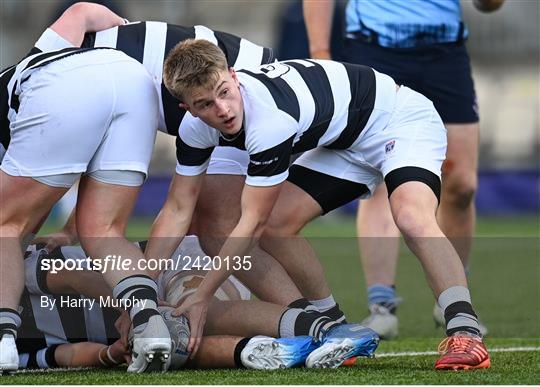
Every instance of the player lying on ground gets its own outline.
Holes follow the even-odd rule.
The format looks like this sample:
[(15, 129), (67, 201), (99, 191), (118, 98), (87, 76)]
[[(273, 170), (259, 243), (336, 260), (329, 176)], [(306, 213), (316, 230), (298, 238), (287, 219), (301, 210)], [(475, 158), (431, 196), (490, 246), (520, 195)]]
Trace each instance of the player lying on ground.
[[(106, 306), (112, 296), (99, 272), (88, 270), (88, 262), (82, 249), (77, 247), (63, 247), (55, 250), (50, 254), (44, 249), (35, 249), (32, 245), (27, 251), (25, 263), (27, 271), (26, 288), (23, 298), (23, 323), (17, 343), (21, 354), (21, 367), (90, 366), (114, 366), (127, 356), (125, 340), (119, 340), (113, 324), (119, 314), (116, 309)], [(318, 362), (325, 367), (337, 367), (342, 361), (338, 355), (327, 355), (336, 348), (324, 345), (310, 337), (289, 337), (291, 334), (317, 332), (314, 322), (325, 318), (316, 312), (308, 313), (299, 309), (291, 309), (256, 301), (239, 301), (250, 299), (250, 292), (236, 279), (232, 276), (218, 291), (208, 316), (207, 335), (234, 335), (225, 337), (205, 336), (200, 350), (194, 358), (189, 360), (186, 366), (207, 368), (239, 366), (260, 369), (285, 368), (304, 364), (309, 355), (308, 366)], [(190, 259), (205, 256), (195, 236), (185, 239), (175, 252), (173, 258), (175, 268), (163, 272), (158, 281), (159, 292), (166, 302), (174, 305), (193, 292), (205, 273), (190, 266)], [(185, 322), (184, 341), (175, 340), (172, 362), (174, 368), (181, 368), (186, 361), (187, 355), (186, 349), (189, 333)], [(376, 334), (366, 329), (362, 334), (362, 352), (367, 356), (372, 354), (377, 344)], [(183, 326), (169, 316), (165, 318), (173, 338), (178, 337), (178, 332), (172, 331), (170, 327)], [(246, 331), (249, 337), (259, 334), (287, 337), (278, 339), (258, 336), (251, 340), (241, 338)], [(76, 263), (86, 270), (66, 270), (68, 260), (72, 266)], [(65, 268), (53, 271), (50, 267), (60, 267), (60, 260)], [(225, 308), (219, 304), (231, 304)]]
[[(438, 114), (428, 99), (406, 87), (396, 85), (391, 78), (368, 67), (331, 61), (301, 60), (274, 63), (255, 70), (236, 70), (228, 68), (222, 51), (207, 42), (191, 40), (180, 44), (173, 49), (165, 62), (164, 79), (166, 86), (188, 112), (180, 128), (181, 150), (179, 167), (165, 204), (152, 230), (146, 257), (168, 256), (172, 249), (158, 240), (161, 235), (186, 235), (210, 153), (223, 139), (239, 147), (245, 147), (250, 155), (250, 163), (242, 198), (242, 216), (219, 253), (220, 257), (244, 256), (259, 237), (262, 247), (281, 262), (303, 293), (321, 299), (329, 295), (329, 289), (320, 273), (320, 265), (313, 250), (299, 234), (303, 226), (313, 219), (356, 198), (367, 198), (384, 179), (387, 186), (392, 213), (410, 249), (420, 260), (434, 295), (445, 312), (447, 334), (450, 338), (447, 352), (436, 362), (436, 368), (487, 368), (490, 364), (489, 356), (479, 335), (478, 322), (472, 307), (464, 271), (457, 253), (440, 229), (435, 217), (440, 191), (440, 175), (446, 149), (446, 131)], [(204, 325), (209, 300), (215, 289), (231, 274), (227, 267), (209, 272), (193, 296), (189, 297), (177, 311), (188, 316), (192, 330), (190, 349), (196, 350)], [(289, 171), (290, 154), (304, 152), (293, 164)]]

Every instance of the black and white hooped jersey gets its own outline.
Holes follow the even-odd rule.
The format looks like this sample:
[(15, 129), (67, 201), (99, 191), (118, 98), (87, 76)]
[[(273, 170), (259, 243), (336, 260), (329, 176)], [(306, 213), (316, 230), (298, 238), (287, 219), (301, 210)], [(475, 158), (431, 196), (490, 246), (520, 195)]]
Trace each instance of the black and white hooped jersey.
[(18, 331), (17, 346), (20, 356), (21, 366), (32, 368), (47, 368), (54, 365), (52, 356), (55, 346), (61, 344), (88, 341), (106, 344), (112, 344), (119, 336), (113, 324), (119, 316), (119, 312), (113, 308), (100, 306), (97, 300), (90, 309), (88, 303), (75, 306), (67, 306), (67, 301), (86, 298), (78, 295), (52, 295), (47, 287), (46, 280), (47, 271), (43, 270), (42, 261), (46, 259), (55, 259), (81, 261), (81, 267), (86, 261), (86, 256), (81, 248), (68, 246), (57, 248), (50, 254), (42, 249), (36, 249), (36, 246), (29, 246), (25, 255), (25, 287), (21, 300), (21, 316), (22, 324)]
[(11, 138), (10, 131), (10, 124), (14, 119), (18, 111), (19, 105), (20, 86), (30, 77), (33, 71), (57, 60), (82, 52), (93, 50), (93, 48), (80, 48), (68, 47), (44, 53), (39, 50), (34, 49), (18, 64), (3, 70), (0, 74), (0, 163), (8, 147)]
[(181, 124), (179, 136), (179, 164), (176, 172), (183, 175), (195, 175), (205, 172), (212, 149), (218, 145), (232, 146), (247, 150), (250, 156), (246, 183), (255, 186), (271, 186), (286, 180), (291, 155), (319, 147), (334, 149), (348, 149), (360, 140), (363, 130), (387, 119), (395, 104), (396, 85), (391, 78), (368, 67), (325, 60), (291, 60), (264, 65), (255, 70), (239, 70), (238, 75), (244, 106), (244, 116), (243, 131), (233, 140), (227, 139), (216, 130), (188, 114)]
[[(225, 54), (229, 65), (238, 69), (243, 68), (252, 68), (275, 61), (272, 49), (257, 45), (247, 40), (228, 33), (212, 30), (204, 26), (187, 27), (152, 21), (136, 22), (94, 33), (87, 34), (81, 47), (111, 47), (119, 50), (143, 64), (154, 80), (158, 94), (161, 100), (160, 109), (159, 130), (177, 136), (179, 125), (185, 113), (179, 106), (180, 101), (173, 97), (165, 87), (162, 81), (163, 65), (169, 51), (179, 42), (189, 39), (205, 39), (219, 46)], [(43, 51), (50, 51), (71, 44), (63, 39), (51, 29), (47, 29), (36, 43), (36, 47)]]

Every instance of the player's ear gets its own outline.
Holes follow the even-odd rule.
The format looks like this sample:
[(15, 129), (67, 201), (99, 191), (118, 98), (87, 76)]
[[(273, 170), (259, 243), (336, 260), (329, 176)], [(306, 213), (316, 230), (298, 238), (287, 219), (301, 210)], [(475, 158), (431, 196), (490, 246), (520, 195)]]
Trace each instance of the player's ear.
[(180, 108), (181, 108), (191, 113), (190, 108), (191, 107), (187, 104), (183, 102), (180, 102), (179, 104)]
[(239, 83), (236, 72), (233, 67), (229, 67), (229, 72), (232, 78), (236, 84), (240, 84)]

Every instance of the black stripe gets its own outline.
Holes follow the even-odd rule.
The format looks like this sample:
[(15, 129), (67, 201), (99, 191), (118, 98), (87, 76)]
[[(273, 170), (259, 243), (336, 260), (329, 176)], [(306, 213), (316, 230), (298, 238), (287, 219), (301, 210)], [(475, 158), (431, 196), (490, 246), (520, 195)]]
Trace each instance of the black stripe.
[(219, 146), (227, 146), (234, 147), (241, 150), (246, 150), (245, 141), (245, 132), (243, 128), (242, 127), (241, 132), (241, 133), (234, 135), (234, 139), (227, 139), (224, 134), (220, 134), (219, 139)]
[(33, 47), (27, 54), (25, 57), (25, 58), (42, 52), (43, 51), (36, 47)]
[(133, 317), (132, 323), (133, 321), (133, 326), (134, 328), (140, 325), (148, 322), (149, 318), (155, 315), (160, 315), (158, 311), (155, 309), (144, 309), (140, 311)]
[[(17, 341), (17, 347), (20, 353), (26, 353), (39, 350), (47, 346), (45, 336), (42, 331), (38, 329), (29, 294), (25, 287), (20, 304), (22, 308), (21, 317), (22, 323), (18, 330)], [(49, 312), (54, 314), (54, 311)]]
[(248, 168), (248, 176), (276, 176), (286, 171), (289, 167), (292, 150), (292, 144), (294, 139), (294, 135), (288, 139), (281, 143), (273, 147), (258, 153), (252, 154), (250, 156), (250, 162)]
[(266, 64), (274, 62), (276, 59), (274, 52), (272, 48), (264, 47), (263, 50), (263, 55), (261, 64)]
[(195, 31), (194, 27), (185, 27), (171, 24), (167, 24), (167, 27), (165, 43), (165, 53), (164, 58), (166, 58), (170, 50), (179, 43), (185, 40), (195, 38)]
[(326, 132), (331, 122), (335, 110), (333, 94), (327, 73), (321, 65), (315, 62), (311, 62), (313, 66), (307, 67), (299, 63), (291, 61), (283, 62), (296, 69), (306, 84), (313, 98), (315, 105), (315, 110), (313, 120), (310, 126), (301, 136), (299, 140), (294, 146), (294, 153), (300, 153), (317, 147), (320, 139)]
[[(300, 115), (300, 105), (296, 94), (286, 81), (279, 77), (270, 79), (266, 75), (254, 73), (247, 70), (241, 70), (238, 72), (243, 72), (259, 80), (270, 92), (278, 108), (288, 114), (298, 122)], [(272, 63), (264, 67), (272, 68)], [(265, 71), (265, 68), (261, 68), (262, 71)]]
[(39, 368), (37, 361), (37, 352), (38, 350), (34, 351), (31, 351), (29, 354), (28, 361), (26, 367), (26, 368), (30, 369), (34, 369)]
[(120, 312), (114, 308), (107, 307), (102, 309), (103, 317), (105, 326), (105, 330), (107, 339), (107, 344), (109, 345), (113, 343), (120, 337), (118, 332), (114, 324), (120, 315)]
[(163, 83), (161, 85), (161, 96), (163, 109), (166, 128), (168, 134), (175, 136), (177, 136), (180, 124), (182, 120), (186, 113), (186, 111), (179, 106), (180, 100), (172, 96)]
[(55, 352), (59, 345), (55, 344), (56, 345), (52, 345), (46, 349), (45, 354), (45, 361), (48, 367), (51, 368), (58, 368), (59, 366), (55, 359)]
[(227, 33), (219, 31), (213, 31), (218, 43), (218, 47), (223, 51), (227, 59), (227, 62), (230, 67), (233, 67), (239, 55), (241, 38), (237, 36)]
[(118, 27), (118, 32), (117, 37), (116, 48), (141, 63), (143, 62), (146, 32), (146, 22), (141, 22)]
[(62, 298), (69, 297), (78, 301), (84, 297), (73, 295), (65, 296), (58, 295), (53, 297), (56, 299), (56, 304), (61, 323), (66, 337), (71, 342), (78, 342), (87, 341), (87, 332), (84, 312), (84, 308), (82, 307), (61, 306), (61, 302)]
[(343, 63), (348, 75), (351, 95), (351, 100), (349, 106), (349, 114), (346, 126), (338, 138), (333, 143), (326, 146), (326, 148), (333, 149), (346, 149), (350, 147), (358, 137), (367, 123), (374, 107), (376, 92), (376, 85), (375, 74), (371, 68), (364, 66)]
[(95, 46), (96, 37), (96, 33), (94, 32), (90, 32), (85, 34), (81, 47), (86, 48), (90, 48)]
[[(186, 111), (180, 108), (179, 105), (180, 101), (171, 95), (162, 82), (161, 87), (161, 93), (164, 116), (167, 133), (177, 136), (180, 123), (186, 113)], [(164, 58), (166, 58), (170, 50), (179, 43), (187, 39), (194, 38), (195, 36), (195, 31), (193, 27), (185, 27), (171, 24), (167, 24), (167, 28), (165, 42), (165, 49)]]
[(24, 69), (27, 69), (33, 66), (42, 61), (46, 62), (37, 66), (39, 67), (45, 64), (50, 63), (46, 59), (54, 57), (58, 55), (62, 58), (64, 57), (59, 54), (71, 54), (78, 51), (83, 52), (89, 49), (82, 49), (75, 47), (65, 48), (60, 50), (48, 52), (43, 53), (30, 60), (26, 65)]
[[(43, 293), (47, 294), (51, 294), (51, 293), (47, 285), (47, 279), (48, 271), (41, 270), (42, 264), (41, 264), (43, 259), (52, 259), (52, 254), (50, 255), (46, 253), (46, 250), (41, 250), (38, 257), (36, 264), (36, 276), (37, 284), (39, 288)], [(65, 260), (63, 259), (57, 258), (55, 259)]]
[(203, 149), (196, 148), (192, 147), (187, 144), (178, 136), (176, 139), (176, 145), (177, 159), (180, 165), (191, 166), (199, 166), (204, 164), (210, 157), (213, 151), (214, 147)]
[(446, 323), (448, 324), (448, 322), (459, 314), (459, 313), (468, 314), (472, 316), (477, 320), (477, 316), (474, 311), (471, 304), (465, 301), (459, 301), (451, 304), (445, 309), (444, 314)]
[[(125, 295), (132, 291), (135, 291), (145, 289), (149, 290), (156, 294), (156, 289), (152, 287), (147, 285), (136, 284), (134, 285), (129, 287), (125, 289), (116, 296), (117, 299), (123, 299)], [(131, 299), (132, 296), (128, 297)]]

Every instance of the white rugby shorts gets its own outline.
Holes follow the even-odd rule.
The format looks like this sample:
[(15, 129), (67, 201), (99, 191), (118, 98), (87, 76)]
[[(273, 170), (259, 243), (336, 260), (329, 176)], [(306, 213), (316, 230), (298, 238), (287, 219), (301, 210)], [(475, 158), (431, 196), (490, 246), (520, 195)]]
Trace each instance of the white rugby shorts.
[(101, 49), (73, 55), (51, 63), (33, 72), (30, 78), (22, 84), (18, 114), (11, 124), (11, 141), (0, 168), (12, 176), (36, 177), (100, 171), (133, 171), (147, 174), (156, 133), (158, 114), (158, 97), (151, 78), (140, 63), (117, 50)]
[[(323, 148), (318, 148), (305, 152), (293, 163), (315, 171), (342, 179), (366, 185), (370, 192), (360, 198), (367, 198), (391, 171), (404, 167), (418, 167), (429, 171), (440, 177), (442, 164), (445, 158), (447, 141), (445, 128), (439, 115), (435, 109), (432, 102), (421, 94), (402, 85), (396, 93), (393, 85), (394, 96), (388, 96), (388, 99), (395, 99), (394, 107), (388, 114), (374, 110), (372, 117), (380, 116), (380, 119), (370, 119), (364, 130), (356, 141), (348, 150), (335, 150)], [(393, 88), (387, 88), (386, 93), (391, 93)], [(385, 98), (385, 95), (377, 96), (377, 98)]]

